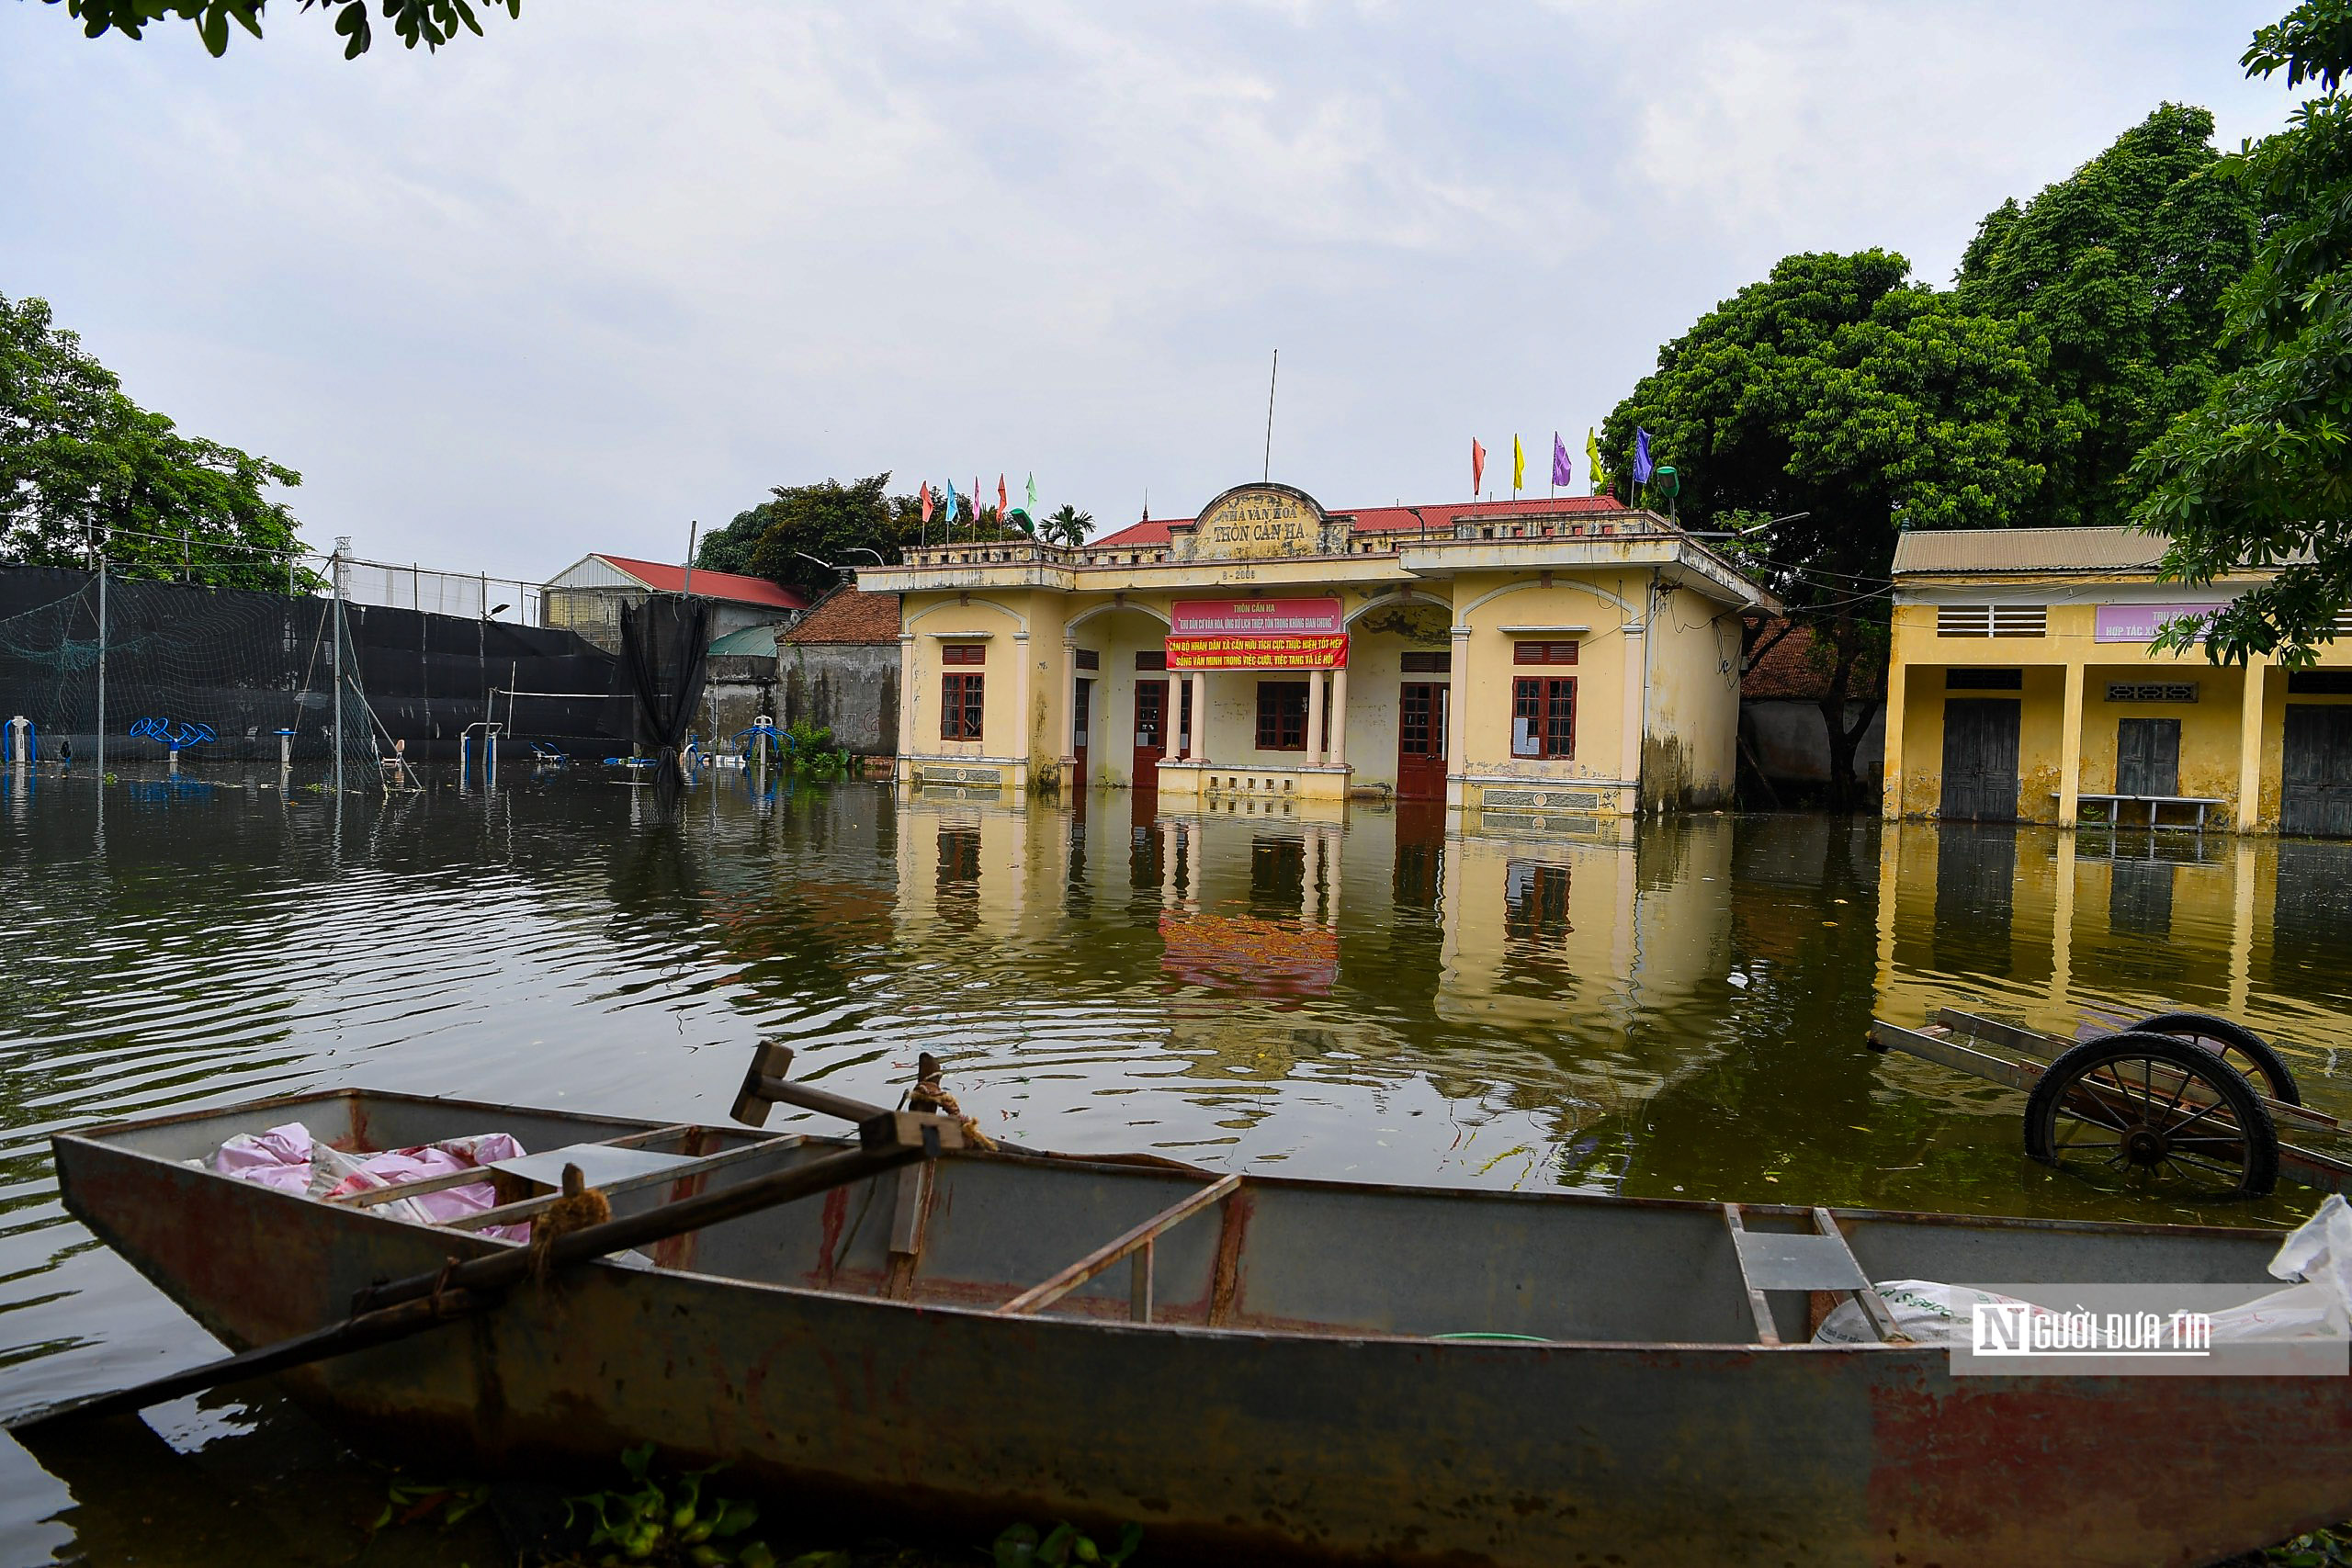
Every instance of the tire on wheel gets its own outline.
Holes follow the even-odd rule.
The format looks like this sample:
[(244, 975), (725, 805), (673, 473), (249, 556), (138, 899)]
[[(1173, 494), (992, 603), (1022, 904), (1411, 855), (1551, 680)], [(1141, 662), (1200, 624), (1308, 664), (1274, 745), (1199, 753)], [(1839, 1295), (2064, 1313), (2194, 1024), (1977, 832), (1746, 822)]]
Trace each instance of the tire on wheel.
[(2299, 1107), (2302, 1102), (2292, 1073), (2278, 1053), (2254, 1032), (2230, 1020), (2195, 1012), (2172, 1012), (2156, 1015), (2132, 1026), (2133, 1031), (2161, 1033), (2197, 1042), (2261, 1087), (2270, 1099)]
[[(2040, 1163), (2062, 1168), (2070, 1153), (2114, 1148), (2119, 1152), (2102, 1164), (2147, 1172), (2152, 1179), (2173, 1179), (2197, 1197), (2215, 1200), (2267, 1196), (2278, 1179), (2279, 1151), (2273, 1120), (2245, 1077), (2211, 1050), (2177, 1036), (2152, 1032), (2127, 1032), (2076, 1044), (2052, 1063), (2030, 1093), (2024, 1122), (2026, 1152)], [(2060, 1135), (2062, 1118), (2116, 1136), (2083, 1142)], [(2177, 1093), (2155, 1083), (2154, 1064), (2176, 1070), (2185, 1079)], [(2190, 1085), (2202, 1087), (2205, 1103), (2192, 1106), (2186, 1098)], [(2096, 1078), (2100, 1089), (2096, 1095), (2086, 1082)]]

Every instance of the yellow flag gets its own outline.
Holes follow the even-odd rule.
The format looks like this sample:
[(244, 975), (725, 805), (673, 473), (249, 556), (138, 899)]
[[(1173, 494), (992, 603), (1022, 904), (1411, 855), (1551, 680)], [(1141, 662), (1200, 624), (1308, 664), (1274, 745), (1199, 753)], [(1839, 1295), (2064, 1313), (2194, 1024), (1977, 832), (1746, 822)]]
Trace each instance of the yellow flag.
[(1609, 484), (1608, 478), (1595, 431), (1589, 426), (1587, 450), (1593, 491), (1596, 494), (1607, 489)]
[(1524, 453), (1520, 438), (1514, 434), (1513, 444), (1513, 491), (1517, 491), (1524, 487)]

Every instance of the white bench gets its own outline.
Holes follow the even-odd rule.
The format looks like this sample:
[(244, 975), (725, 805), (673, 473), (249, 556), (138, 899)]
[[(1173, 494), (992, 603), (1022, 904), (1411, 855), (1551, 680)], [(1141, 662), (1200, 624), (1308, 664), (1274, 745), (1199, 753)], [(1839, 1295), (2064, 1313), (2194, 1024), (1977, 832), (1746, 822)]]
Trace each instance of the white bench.
[[(2194, 829), (2201, 833), (2206, 826), (2209, 809), (2222, 807), (2227, 803), (2219, 797), (2200, 797), (2090, 792), (2078, 792), (2078, 806), (2097, 802), (2105, 803), (2108, 808), (2108, 826), (2120, 824), (2121, 811), (2126, 805), (2135, 807), (2144, 805), (2147, 809), (2147, 828), (2158, 827), (2158, 812), (2161, 807), (2170, 806), (2195, 809)], [(2060, 792), (2052, 791), (2052, 799), (2060, 798)]]

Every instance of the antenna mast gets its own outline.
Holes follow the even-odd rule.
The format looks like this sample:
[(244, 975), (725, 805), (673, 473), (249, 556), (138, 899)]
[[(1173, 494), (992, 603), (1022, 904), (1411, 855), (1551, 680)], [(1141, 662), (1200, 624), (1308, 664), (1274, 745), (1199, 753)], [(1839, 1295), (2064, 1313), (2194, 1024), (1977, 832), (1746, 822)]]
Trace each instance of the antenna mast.
[(1271, 451), (1271, 439), (1274, 410), (1275, 389), (1279, 366), (1279, 351), (1277, 347), (1273, 352), (1269, 388), (1269, 401), (1264, 457), (1261, 471), (1261, 482), (1270, 479)]

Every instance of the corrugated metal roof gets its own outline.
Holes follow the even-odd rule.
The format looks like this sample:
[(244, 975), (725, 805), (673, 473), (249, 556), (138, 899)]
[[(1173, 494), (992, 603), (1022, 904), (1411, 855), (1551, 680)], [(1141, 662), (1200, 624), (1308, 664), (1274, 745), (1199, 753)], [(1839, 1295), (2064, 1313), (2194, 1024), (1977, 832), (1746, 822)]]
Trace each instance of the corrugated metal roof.
[(2165, 537), (2124, 527), (2092, 527), (1947, 530), (1910, 530), (1899, 536), (1892, 573), (1899, 579), (1906, 575), (2154, 571), (2166, 547)]

